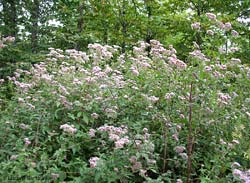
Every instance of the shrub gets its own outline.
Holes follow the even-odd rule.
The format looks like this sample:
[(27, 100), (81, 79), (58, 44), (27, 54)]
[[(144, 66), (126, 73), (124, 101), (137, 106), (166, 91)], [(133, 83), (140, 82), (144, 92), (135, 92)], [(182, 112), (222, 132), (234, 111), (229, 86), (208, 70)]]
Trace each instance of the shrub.
[[(8, 78), (5, 82), (15, 86), (15, 94), (12, 99), (1, 113), (0, 125), (1, 131), (1, 154), (0, 173), (2, 181), (7, 181), (12, 179), (63, 182), (185, 182), (226, 182), (249, 181), (249, 175), (246, 169), (249, 165), (249, 134), (249, 81), (250, 69), (238, 61), (232, 53), (223, 55), (206, 44), (196, 45), (196, 49), (190, 53), (188, 60), (184, 62), (177, 58), (175, 49), (170, 45), (168, 49), (164, 48), (159, 41), (151, 40), (150, 44), (141, 42), (129, 53), (121, 54), (118, 46), (91, 44), (87, 53), (75, 50), (65, 50), (50, 48), (47, 60), (38, 64), (34, 64), (30, 70), (17, 69), (13, 76)], [(224, 31), (229, 31), (229, 24), (223, 25), (221, 29), (211, 30), (208, 36), (212, 36), (211, 32), (219, 34)], [(197, 22), (193, 28), (199, 31), (202, 25)], [(222, 48), (219, 42), (217, 48)]]

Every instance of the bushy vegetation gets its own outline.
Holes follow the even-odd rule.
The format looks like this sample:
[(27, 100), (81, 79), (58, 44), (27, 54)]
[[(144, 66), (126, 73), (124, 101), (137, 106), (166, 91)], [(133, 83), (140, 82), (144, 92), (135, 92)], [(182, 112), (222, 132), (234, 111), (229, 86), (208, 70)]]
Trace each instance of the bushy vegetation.
[[(1, 182), (103, 182), (145, 182), (152, 183), (172, 182), (183, 183), (200, 182), (205, 183), (250, 182), (250, 176), (249, 170), (250, 164), (249, 124), (250, 112), (250, 68), (239, 60), (237, 42), (240, 38), (238, 32), (234, 30), (230, 22), (224, 23), (218, 20), (214, 14), (208, 12), (202, 23), (194, 22), (191, 26), (193, 33), (197, 38), (204, 37), (202, 45), (195, 43), (184, 61), (178, 58), (176, 49), (170, 44), (166, 49), (158, 40), (152, 40), (148, 43), (143, 41), (138, 42), (131, 51), (122, 52), (122, 47), (114, 45), (89, 44), (86, 52), (78, 51), (74, 49), (63, 50), (58, 48), (50, 48), (45, 60), (38, 63), (20, 63), (19, 68), (15, 70), (14, 74), (0, 80), (1, 88), (1, 95), (0, 142), (1, 146), (0, 167), (0, 176)], [(230, 45), (223, 45), (230, 40)]]

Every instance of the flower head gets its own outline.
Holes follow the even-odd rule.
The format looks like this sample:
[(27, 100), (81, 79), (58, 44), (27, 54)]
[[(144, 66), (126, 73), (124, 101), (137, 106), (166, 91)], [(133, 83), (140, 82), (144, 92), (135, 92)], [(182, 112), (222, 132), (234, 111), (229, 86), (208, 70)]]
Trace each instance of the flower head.
[(200, 30), (200, 22), (193, 22), (195, 23), (191, 24), (191, 26), (193, 29)]
[(96, 167), (98, 162), (100, 159), (101, 158), (95, 157), (91, 157), (89, 160), (90, 166), (91, 168), (95, 168)]
[(216, 15), (212, 13), (206, 13), (206, 16), (211, 20), (216, 20)]
[(61, 124), (60, 129), (63, 129), (63, 131), (68, 133), (73, 134), (77, 132), (77, 129), (73, 126), (75, 125), (71, 125), (65, 124), (63, 125), (62, 126)]

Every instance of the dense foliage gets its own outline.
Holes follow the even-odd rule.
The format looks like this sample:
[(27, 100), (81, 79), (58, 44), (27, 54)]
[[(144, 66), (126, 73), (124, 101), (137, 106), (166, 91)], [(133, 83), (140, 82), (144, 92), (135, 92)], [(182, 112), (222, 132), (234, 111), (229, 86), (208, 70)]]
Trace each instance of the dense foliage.
[(250, 1), (227, 0), (221, 1), (192, 0), (188, 1), (166, 0), (6, 0), (0, 0), (0, 163), (0, 182), (62, 182), (79, 182), (162, 183), (166, 182), (173, 183), (233, 183), (250, 183), (250, 121), (250, 31), (249, 27)]
[[(181, 59), (186, 60), (188, 55), (192, 48), (192, 42), (195, 41), (201, 46), (204, 41), (204, 29), (201, 29), (201, 36), (194, 35), (192, 30), (189, 25), (193, 22), (198, 21), (204, 21), (206, 13), (211, 12), (217, 14), (222, 23), (231, 22), (242, 37), (238, 41), (240, 52), (239, 56), (243, 63), (248, 63), (250, 58), (249, 51), (249, 40), (250, 32), (249, 27), (250, 5), (250, 1), (246, 0), (242, 1), (236, 0), (218, 1), (196, 0), (185, 1), (181, 2), (176, 0), (107, 0), (45, 0), (0, 0), (0, 31), (1, 37), (12, 36), (16, 38), (15, 44), (6, 52), (0, 52), (0, 63), (1, 67), (8, 65), (7, 63), (13, 63), (21, 61), (34, 62), (43, 60), (43, 57), (33, 53), (42, 53), (50, 47), (54, 47), (63, 49), (74, 48), (85, 52), (88, 44), (97, 42), (101, 44), (118, 45), (122, 47), (122, 51), (129, 50), (136, 44), (136, 42), (142, 40), (148, 43), (152, 39), (160, 40), (163, 45), (167, 46), (171, 44), (178, 50), (182, 51), (177, 53)], [(11, 55), (11, 58), (7, 57)]]
[[(140, 41), (130, 50), (124, 53), (121, 46), (110, 46), (97, 43), (89, 44), (86, 52), (69, 49), (49, 48), (49, 52), (43, 62), (35, 63), (19, 63), (18, 67), (12, 75), (0, 80), (1, 92), (0, 145), (1, 143), (0, 172), (1, 182), (17, 181), (30, 182), (124, 182), (173, 182), (182, 183), (201, 182), (206, 183), (249, 182), (250, 153), (249, 136), (250, 100), (249, 96), (250, 86), (250, 68), (239, 59), (239, 49), (237, 45), (241, 38), (230, 22), (222, 23), (215, 14), (207, 13), (202, 22), (193, 22), (190, 27), (193, 35), (198, 38), (203, 37), (201, 45), (195, 42), (191, 50), (186, 56), (185, 62), (177, 56), (177, 50), (170, 44), (166, 49), (158, 40)], [(9, 37), (2, 40), (2, 49), (9, 49), (15, 38)], [(224, 45), (225, 41), (230, 44)]]

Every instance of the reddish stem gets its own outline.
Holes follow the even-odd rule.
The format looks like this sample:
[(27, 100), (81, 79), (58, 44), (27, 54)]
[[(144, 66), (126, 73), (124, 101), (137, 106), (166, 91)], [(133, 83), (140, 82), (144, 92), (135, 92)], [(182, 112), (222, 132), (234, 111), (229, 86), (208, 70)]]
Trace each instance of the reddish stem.
[(193, 134), (192, 123), (192, 95), (193, 85), (191, 82), (190, 86), (189, 99), (189, 107), (188, 124), (188, 137), (187, 142), (188, 140), (187, 150), (188, 150), (187, 154), (188, 158), (187, 163), (187, 183), (190, 183), (191, 182), (190, 178), (192, 169), (192, 161), (191, 157), (192, 155), (193, 141), (192, 132)]

